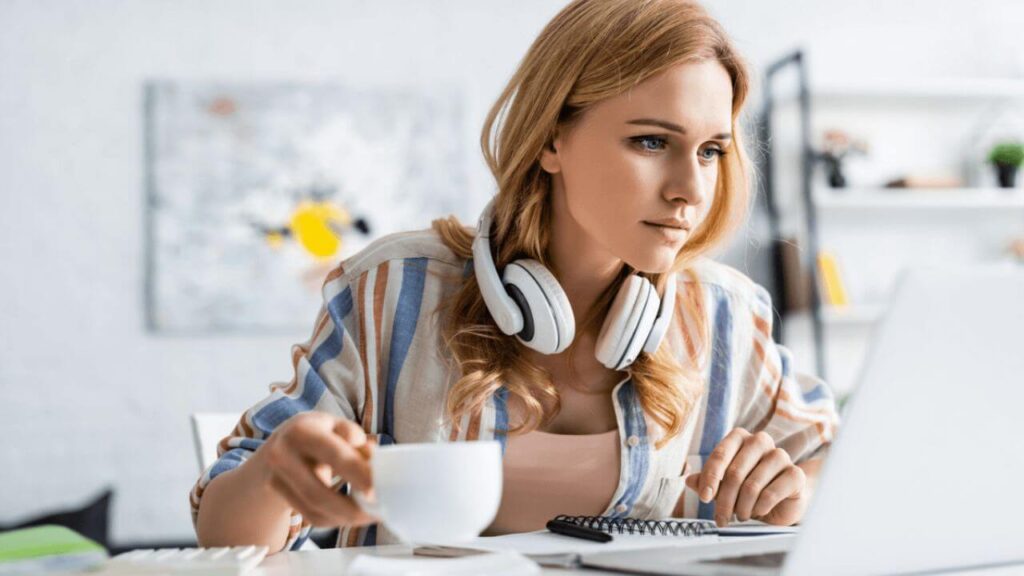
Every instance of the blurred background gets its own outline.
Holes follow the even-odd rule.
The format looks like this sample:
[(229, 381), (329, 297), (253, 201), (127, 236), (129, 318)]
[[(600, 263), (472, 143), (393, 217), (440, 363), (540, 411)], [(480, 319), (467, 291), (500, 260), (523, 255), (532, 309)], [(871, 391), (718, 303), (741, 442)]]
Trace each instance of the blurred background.
[[(453, 213), (470, 224), (495, 188), (478, 152), (482, 118), (534, 38), (564, 1), (334, 1), (0, 0), (0, 315), (0, 526), (12, 526), (64, 511), (102, 528), (114, 548), (194, 541), (186, 495), (199, 473), (189, 416), (197, 412), (239, 412), (265, 395), (269, 383), (291, 378), (290, 346), (306, 338), (319, 304), (317, 290), (326, 269), (383, 233), (427, 226), (431, 219)], [(1020, 264), (1024, 254), (1024, 177), (1010, 178), (1024, 153), (1024, 48), (1019, 41), (1024, 4), (1008, 0), (867, 2), (812, 0), (720, 0), (706, 3), (747, 57), (758, 82), (746, 115), (758, 177), (758, 201), (748, 226), (719, 257), (771, 289), (780, 315), (777, 337), (794, 350), (800, 370), (824, 376), (841, 397), (853, 389), (866, 346), (900, 270), (914, 264)]]

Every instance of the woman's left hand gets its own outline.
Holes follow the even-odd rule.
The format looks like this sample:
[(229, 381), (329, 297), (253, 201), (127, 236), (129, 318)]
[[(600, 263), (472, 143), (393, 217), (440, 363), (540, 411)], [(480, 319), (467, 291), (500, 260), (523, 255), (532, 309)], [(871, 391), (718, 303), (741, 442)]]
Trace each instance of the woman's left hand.
[(792, 525), (800, 520), (805, 510), (808, 498), (807, 480), (804, 470), (794, 464), (786, 451), (776, 446), (771, 436), (762, 431), (752, 434), (743, 428), (734, 428), (715, 448), (705, 463), (702, 471), (686, 478), (686, 485), (696, 491), (702, 502), (715, 501), (715, 521), (720, 526), (726, 526), (734, 513), (740, 522), (753, 518), (773, 525)]

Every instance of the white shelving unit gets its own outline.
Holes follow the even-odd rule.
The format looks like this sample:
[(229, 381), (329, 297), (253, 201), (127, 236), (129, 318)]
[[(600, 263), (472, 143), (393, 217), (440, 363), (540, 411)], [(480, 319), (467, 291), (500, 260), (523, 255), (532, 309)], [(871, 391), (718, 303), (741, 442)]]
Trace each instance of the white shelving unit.
[(987, 210), (997, 209), (1024, 210), (1024, 190), (1016, 189), (982, 188), (930, 189), (847, 188), (838, 190), (820, 188), (815, 190), (814, 199), (815, 205), (819, 211), (858, 210), (899, 210), (903, 209), (940, 210), (948, 209)]
[[(816, 104), (842, 100), (861, 102), (872, 100), (915, 99), (940, 100), (1009, 100), (1024, 99), (1024, 79), (1008, 78), (968, 78), (941, 78), (916, 80), (896, 79), (870, 80), (853, 82), (829, 81), (815, 84), (811, 89)], [(796, 94), (789, 94), (788, 98), (794, 98)]]
[[(831, 386), (841, 395), (853, 390), (876, 323), (884, 315), (893, 281), (906, 266), (956, 264), (1007, 260), (1009, 239), (1024, 236), (1024, 174), (1019, 175), (1016, 189), (997, 188), (980, 156), (987, 147), (986, 119), (1019, 110), (1022, 125), (1008, 130), (1024, 140), (1024, 79), (948, 79), (944, 80), (811, 84), (811, 132), (816, 146), (821, 132), (834, 127), (867, 140), (871, 150), (866, 158), (851, 158), (845, 165), (849, 188), (835, 189), (825, 186), (820, 168), (816, 170), (811, 199), (817, 222), (818, 249), (836, 255), (851, 303), (844, 307), (821, 306), (825, 361)], [(814, 373), (811, 314), (802, 312), (786, 315), (783, 339), (795, 354), (798, 369)], [(896, 177), (917, 174), (962, 176), (965, 188), (883, 188), (880, 184)], [(799, 230), (802, 211), (798, 194), (779, 199), (785, 230)], [(800, 161), (792, 143), (779, 138), (774, 145), (780, 149), (780, 162)], [(795, 121), (796, 98), (781, 98), (778, 116)], [(779, 172), (780, 190), (797, 191), (794, 175)], [(1007, 126), (993, 121), (993, 133)]]

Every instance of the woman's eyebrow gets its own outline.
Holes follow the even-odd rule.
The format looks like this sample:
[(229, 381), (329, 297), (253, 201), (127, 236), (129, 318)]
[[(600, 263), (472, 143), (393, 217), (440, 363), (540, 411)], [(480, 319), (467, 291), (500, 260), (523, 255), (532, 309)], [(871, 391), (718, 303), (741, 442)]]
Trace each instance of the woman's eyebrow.
[[(650, 125), (659, 127), (682, 134), (686, 133), (685, 129), (681, 126), (667, 121), (656, 119), (644, 118), (627, 121), (627, 124), (640, 125)], [(733, 136), (727, 132), (723, 132), (713, 136), (712, 139), (730, 140)]]

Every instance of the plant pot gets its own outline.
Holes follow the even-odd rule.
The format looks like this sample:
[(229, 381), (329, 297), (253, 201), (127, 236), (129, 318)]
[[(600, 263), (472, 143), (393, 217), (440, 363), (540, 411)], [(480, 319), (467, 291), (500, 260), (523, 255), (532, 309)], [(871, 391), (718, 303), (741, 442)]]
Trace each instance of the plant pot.
[(1011, 188), (1015, 187), (1016, 176), (1018, 171), (1018, 166), (1010, 164), (995, 164), (996, 167), (998, 180), (1000, 187), (1007, 188)]

